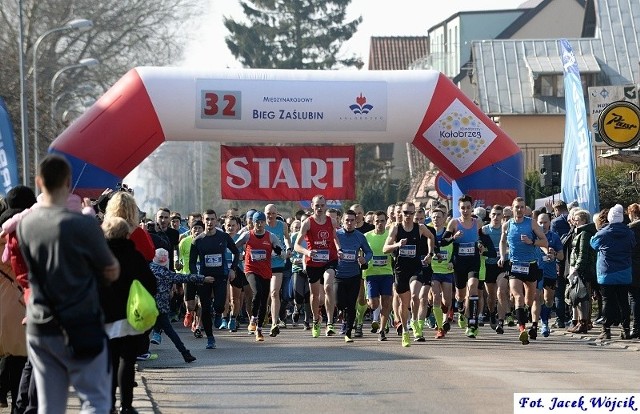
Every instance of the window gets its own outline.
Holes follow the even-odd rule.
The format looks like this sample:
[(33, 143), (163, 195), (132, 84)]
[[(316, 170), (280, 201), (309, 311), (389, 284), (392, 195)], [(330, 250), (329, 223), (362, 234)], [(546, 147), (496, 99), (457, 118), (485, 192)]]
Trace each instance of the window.
[[(543, 97), (565, 97), (564, 82), (564, 74), (538, 74), (534, 79), (534, 96)], [(581, 82), (584, 96), (587, 96), (588, 87), (597, 85), (597, 73), (586, 73), (581, 75)]]

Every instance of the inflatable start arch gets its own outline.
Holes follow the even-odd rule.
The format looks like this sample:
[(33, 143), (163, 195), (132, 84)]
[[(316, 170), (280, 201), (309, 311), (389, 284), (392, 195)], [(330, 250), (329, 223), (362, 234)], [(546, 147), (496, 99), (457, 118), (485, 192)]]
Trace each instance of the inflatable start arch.
[(192, 141), (196, 140), (249, 143), (364, 143), (411, 142), (453, 181), (454, 199), (465, 192), (487, 204), (510, 204), (514, 197), (523, 194), (523, 164), (521, 151), (513, 141), (445, 76), (436, 71), (364, 71), (250, 70), (196, 70), (180, 68), (138, 67), (131, 70), (51, 144), (50, 152), (62, 154), (72, 163), (75, 192), (84, 195), (95, 195), (119, 182), (165, 140)]

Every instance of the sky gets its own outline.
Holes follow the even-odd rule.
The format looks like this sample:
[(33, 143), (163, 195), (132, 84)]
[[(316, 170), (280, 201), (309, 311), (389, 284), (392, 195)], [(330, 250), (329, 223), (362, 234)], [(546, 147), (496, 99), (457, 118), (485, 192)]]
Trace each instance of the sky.
[[(352, 0), (348, 10), (348, 20), (362, 16), (363, 20), (353, 38), (344, 44), (342, 51), (347, 56), (354, 54), (359, 55), (365, 62), (365, 69), (368, 60), (370, 36), (426, 36), (429, 28), (460, 11), (507, 9), (517, 8), (525, 0)], [(197, 30), (197, 39), (187, 46), (184, 66), (203, 67), (217, 69), (242, 67), (228, 51), (224, 39), (229, 34), (223, 24), (223, 16), (241, 20), (244, 16), (238, 0), (204, 0), (203, 23)]]

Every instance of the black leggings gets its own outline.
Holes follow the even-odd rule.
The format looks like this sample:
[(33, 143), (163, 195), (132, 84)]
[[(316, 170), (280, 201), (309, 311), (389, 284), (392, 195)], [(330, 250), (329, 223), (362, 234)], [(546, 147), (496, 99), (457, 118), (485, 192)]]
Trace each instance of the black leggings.
[(252, 318), (257, 317), (257, 324), (258, 328), (262, 328), (267, 310), (267, 304), (270, 292), (270, 279), (265, 279), (254, 273), (247, 273), (246, 276), (253, 293), (251, 313)]
[(137, 344), (140, 342), (139, 335), (128, 336), (110, 339), (109, 345), (113, 370), (112, 391), (112, 407), (115, 408), (116, 404), (116, 387), (119, 387), (120, 393), (120, 406), (124, 408), (131, 408), (132, 404), (135, 373), (135, 368), (137, 353)]
[(347, 326), (347, 335), (350, 336), (352, 328), (354, 324), (356, 316), (356, 303), (359, 294), (361, 277), (352, 277), (350, 278), (335, 278), (336, 295), (337, 309), (343, 311), (343, 316)]
[(310, 291), (308, 278), (305, 272), (301, 271), (297, 271), (292, 274), (293, 281), (292, 279), (294, 294), (294, 301), (296, 305), (301, 305), (306, 303), (310, 303)]

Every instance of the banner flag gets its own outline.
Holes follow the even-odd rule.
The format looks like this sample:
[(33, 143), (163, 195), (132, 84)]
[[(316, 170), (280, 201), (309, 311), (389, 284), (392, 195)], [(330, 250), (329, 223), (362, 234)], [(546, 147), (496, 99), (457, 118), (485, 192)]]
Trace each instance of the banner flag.
[(561, 198), (568, 203), (577, 201), (580, 207), (589, 211), (592, 215), (599, 211), (599, 198), (595, 173), (595, 159), (591, 135), (589, 131), (584, 98), (584, 93), (577, 63), (571, 46), (566, 39), (560, 40), (564, 73), (565, 107), (566, 112), (565, 137), (563, 153), (561, 183)]
[(223, 199), (248, 200), (296, 201), (309, 199), (318, 194), (324, 195), (326, 199), (355, 199), (355, 146), (227, 146), (221, 145), (221, 191)]
[(19, 184), (18, 179), (18, 168), (16, 158), (16, 153), (14, 139), (14, 134), (12, 125), (7, 108), (3, 99), (0, 96), (0, 195), (4, 196), (15, 186)]

